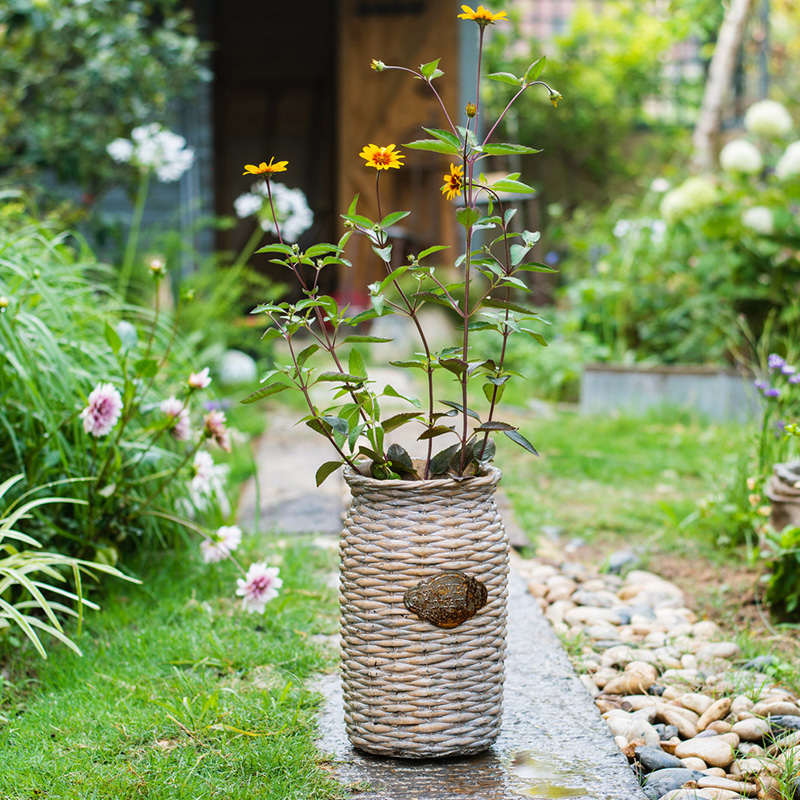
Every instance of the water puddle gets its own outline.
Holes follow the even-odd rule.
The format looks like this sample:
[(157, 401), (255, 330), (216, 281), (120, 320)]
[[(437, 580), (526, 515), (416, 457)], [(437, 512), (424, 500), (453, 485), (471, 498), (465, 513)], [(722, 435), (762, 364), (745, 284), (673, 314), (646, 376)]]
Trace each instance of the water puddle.
[(515, 793), (528, 797), (545, 799), (556, 798), (579, 798), (587, 795), (588, 791), (582, 784), (587, 774), (579, 768), (567, 762), (554, 760), (551, 756), (545, 757), (532, 751), (519, 751), (514, 755), (509, 766), (510, 781)]

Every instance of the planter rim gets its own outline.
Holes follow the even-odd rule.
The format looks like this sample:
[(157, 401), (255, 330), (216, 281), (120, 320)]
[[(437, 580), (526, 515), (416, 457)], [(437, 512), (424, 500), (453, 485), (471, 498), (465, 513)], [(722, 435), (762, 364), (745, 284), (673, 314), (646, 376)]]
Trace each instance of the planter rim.
[(426, 480), (382, 480), (356, 473), (348, 464), (343, 467), (343, 475), (346, 482), (350, 487), (375, 488), (383, 487), (384, 489), (416, 491), (437, 490), (453, 490), (459, 487), (469, 489), (496, 485), (499, 481), (502, 474), (499, 468), (487, 464), (479, 475), (457, 478), (450, 476), (443, 478), (430, 478)]
[(752, 376), (748, 372), (741, 372), (728, 368), (709, 365), (687, 364), (657, 365), (635, 364), (630, 365), (610, 363), (592, 363), (584, 365), (583, 370), (589, 372), (636, 373), (659, 374), (690, 374), (713, 375), (724, 375), (746, 379)]

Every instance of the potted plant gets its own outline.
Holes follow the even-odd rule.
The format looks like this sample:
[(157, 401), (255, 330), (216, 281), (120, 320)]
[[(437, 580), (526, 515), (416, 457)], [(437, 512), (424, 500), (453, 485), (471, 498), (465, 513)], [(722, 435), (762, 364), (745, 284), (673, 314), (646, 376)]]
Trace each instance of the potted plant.
[[(253, 310), (269, 320), (263, 339), (283, 339), (289, 362), (265, 373), (262, 387), (243, 400), (248, 404), (292, 389), (303, 397), (308, 413), (300, 420), (329, 441), (336, 458), (319, 466), (317, 485), (342, 466), (353, 496), (341, 544), (342, 671), (347, 732), (354, 745), (372, 753), (413, 758), (474, 753), (486, 749), (498, 734), (501, 712), (509, 545), (493, 497), (501, 472), (490, 465), (496, 450), (492, 437), (500, 433), (534, 455), (537, 451), (515, 426), (497, 417), (505, 385), (514, 376), (504, 365), (506, 345), (512, 334), (524, 334), (545, 345), (537, 326), (545, 321), (515, 297), (529, 290), (521, 274), (552, 269), (529, 258), (539, 233), (509, 229), (514, 210), (503, 207), (507, 193), (531, 193), (516, 173), (489, 180), (480, 169), (487, 157), (538, 153), (534, 148), (491, 141), (498, 122), (482, 131), (480, 120), (480, 66), (485, 28), (507, 15), (463, 6), (460, 17), (479, 26), (478, 77), (474, 101), (465, 107), (463, 125), (447, 111), (435, 86), (443, 74), (437, 60), (412, 69), (371, 61), (374, 71), (402, 70), (421, 82), (438, 98), (445, 124), (442, 129), (424, 128), (428, 136), (403, 147), (443, 154), (452, 158), (441, 191), (447, 201), (456, 201), (455, 217), (463, 230), (465, 249), (455, 260), (439, 246), (427, 248), (393, 268), (389, 228), (411, 216), (407, 211), (382, 212), (380, 189), (382, 175), (401, 168), (406, 157), (395, 145), (366, 145), (360, 153), (367, 169), (376, 169), (377, 220), (359, 214), (356, 197), (343, 217), (346, 232), (339, 242), (317, 244), (305, 249), (285, 242), (277, 225), (278, 242), (260, 249), (295, 275), (304, 295), (298, 302), (266, 303)], [(419, 337), (420, 354), (392, 365), (418, 371), (425, 383), (425, 401), (402, 396), (389, 384), (379, 393), (373, 389), (360, 345), (390, 341), (361, 332), (358, 325), (388, 313), (409, 317)], [(356, 314), (319, 291), (321, 272), (347, 264), (344, 246), (352, 236), (366, 237), (386, 276), (368, 287), (373, 308)], [(419, 313), (428, 302), (446, 307), (459, 321), (458, 341), (440, 351), (431, 349)], [(545, 86), (554, 105), (561, 96), (539, 79), (546, 62), (543, 56), (520, 77), (501, 72), (487, 77), (518, 86), (514, 100), (532, 86)], [(497, 337), (497, 357), (475, 360), (470, 356), (470, 334), (476, 330), (493, 331)], [(416, 460), (399, 444), (388, 444), (387, 435), (403, 426), (416, 426), (422, 456)], [(263, 175), (268, 199), (273, 202), (271, 177), (287, 169), (287, 161), (247, 165), (245, 174)], [(409, 409), (385, 418), (379, 408), (383, 397), (405, 400)], [(330, 405), (319, 408), (310, 390), (321, 385), (331, 387)], [(442, 276), (433, 257), (443, 258), (460, 272), (456, 282)], [(471, 388), (478, 383), (486, 402), (480, 412), (472, 408)]]

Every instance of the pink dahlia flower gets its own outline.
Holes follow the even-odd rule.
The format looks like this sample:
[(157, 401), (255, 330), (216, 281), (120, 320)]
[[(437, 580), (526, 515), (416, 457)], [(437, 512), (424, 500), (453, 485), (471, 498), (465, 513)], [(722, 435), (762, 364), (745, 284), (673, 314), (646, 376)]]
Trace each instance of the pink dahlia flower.
[(197, 373), (191, 373), (188, 380), (188, 383), (191, 389), (203, 389), (209, 386), (212, 380), (209, 376), (209, 368), (207, 367)]
[(83, 420), (84, 430), (92, 436), (99, 437), (107, 435), (113, 428), (119, 419), (123, 408), (123, 403), (120, 393), (111, 383), (99, 383), (89, 395), (87, 407), (81, 412), (80, 416)]
[(169, 428), (171, 436), (177, 441), (188, 441), (191, 436), (191, 429), (189, 412), (184, 403), (174, 397), (169, 397), (162, 402), (160, 406), (161, 411), (168, 419)]
[(230, 437), (229, 432), (225, 426), (226, 416), (224, 412), (217, 410), (213, 410), (204, 416), (204, 431), (207, 437), (212, 438), (225, 452), (231, 452)]
[(280, 570), (276, 567), (268, 567), (263, 561), (251, 565), (244, 579), (237, 579), (237, 586), (236, 595), (242, 597), (242, 604), (245, 611), (256, 613), (264, 613), (266, 603), (278, 596), (278, 590), (283, 586), (283, 581), (278, 576)]
[(200, 546), (204, 561), (207, 563), (216, 563), (228, 557), (232, 552), (236, 550), (241, 542), (242, 534), (240, 527), (233, 524), (233, 526), (221, 526), (213, 536), (201, 542)]

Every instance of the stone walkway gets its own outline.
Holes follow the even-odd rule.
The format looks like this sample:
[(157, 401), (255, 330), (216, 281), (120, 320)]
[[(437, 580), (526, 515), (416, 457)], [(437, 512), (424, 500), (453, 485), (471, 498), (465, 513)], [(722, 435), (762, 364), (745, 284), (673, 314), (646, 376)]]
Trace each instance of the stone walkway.
[[(533, 798), (586, 798), (590, 800), (641, 800), (645, 797), (582, 681), (577, 677), (550, 626), (519, 574), (512, 570), (509, 611), (509, 644), (503, 721), (500, 738), (487, 754), (471, 758), (424, 762), (409, 762), (368, 756), (352, 749), (344, 734), (341, 695), (336, 676), (320, 681), (327, 700), (321, 716), (320, 750), (333, 755), (338, 775), (343, 782), (365, 781), (371, 788), (354, 796), (360, 800), (454, 800), (464, 798), (499, 800), (522, 796)], [(331, 456), (323, 439), (302, 427), (289, 428), (288, 418), (274, 417), (258, 448), (259, 482), (246, 487), (240, 506), (240, 521), (249, 527), (257, 520), (260, 531), (274, 529), (286, 533), (324, 533), (338, 536), (347, 490), (337, 472), (317, 490), (313, 482), (317, 467)], [(501, 498), (507, 516), (511, 511)]]

